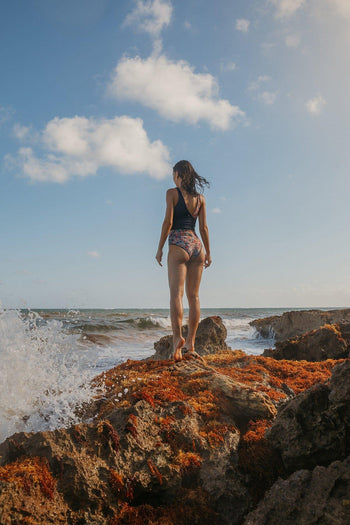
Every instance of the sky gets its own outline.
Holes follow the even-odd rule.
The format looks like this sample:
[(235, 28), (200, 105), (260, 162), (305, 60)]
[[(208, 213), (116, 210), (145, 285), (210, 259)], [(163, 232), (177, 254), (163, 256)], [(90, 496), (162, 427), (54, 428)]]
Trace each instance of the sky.
[(346, 307), (350, 305), (350, 177), (349, 121), (350, 117), (350, 2), (346, 0), (203, 0), (14, 0), (1, 4), (0, 29), (0, 301), (4, 308), (168, 308), (167, 242), (161, 268), (155, 259), (165, 208), (165, 191), (172, 186), (172, 167), (179, 159), (189, 160), (199, 174), (211, 182), (205, 193), (213, 264), (203, 272), (200, 294), (202, 308), (307, 307)]

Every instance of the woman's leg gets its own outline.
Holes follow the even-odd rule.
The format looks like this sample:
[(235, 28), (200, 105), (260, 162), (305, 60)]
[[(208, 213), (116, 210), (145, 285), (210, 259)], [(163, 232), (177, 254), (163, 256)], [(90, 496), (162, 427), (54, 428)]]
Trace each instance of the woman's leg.
[(200, 318), (200, 312), (199, 289), (202, 275), (205, 256), (203, 248), (198, 256), (192, 256), (187, 265), (186, 288), (186, 294), (188, 299), (189, 309), (189, 315), (188, 334), (186, 340), (186, 348), (190, 351), (194, 351), (195, 338)]
[(187, 269), (186, 263), (188, 262), (189, 256), (185, 250), (178, 246), (174, 245), (169, 245), (168, 260), (168, 276), (170, 292), (170, 313), (173, 335), (173, 341), (174, 359), (179, 360), (182, 358), (181, 349), (185, 341), (182, 337), (181, 328), (182, 330), (183, 312), (183, 301), (184, 285), (186, 277)]

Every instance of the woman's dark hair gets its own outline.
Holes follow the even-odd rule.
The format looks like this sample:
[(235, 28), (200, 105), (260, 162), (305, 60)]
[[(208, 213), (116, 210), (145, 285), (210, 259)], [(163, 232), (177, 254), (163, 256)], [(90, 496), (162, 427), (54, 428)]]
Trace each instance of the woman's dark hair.
[(210, 183), (204, 178), (199, 175), (194, 169), (192, 165), (189, 161), (185, 160), (181, 160), (174, 165), (173, 171), (177, 172), (180, 177), (182, 182), (181, 185), (184, 190), (188, 193), (192, 195), (198, 195), (199, 191), (203, 192), (205, 185), (209, 187)]

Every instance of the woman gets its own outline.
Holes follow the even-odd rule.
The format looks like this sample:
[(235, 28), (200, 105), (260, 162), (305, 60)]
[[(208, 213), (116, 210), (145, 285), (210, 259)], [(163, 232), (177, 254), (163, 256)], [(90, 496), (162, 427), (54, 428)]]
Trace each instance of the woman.
[[(202, 359), (194, 348), (195, 339), (200, 317), (199, 289), (203, 268), (209, 267), (212, 261), (210, 253), (209, 240), (209, 233), (206, 220), (206, 202), (203, 194), (197, 190), (204, 190), (204, 185), (209, 186), (209, 182), (197, 174), (190, 162), (182, 159), (173, 168), (173, 178), (176, 188), (168, 189), (166, 195), (166, 211), (161, 233), (156, 259), (162, 267), (162, 249), (169, 234), (168, 269), (168, 276), (170, 292), (170, 312), (173, 335), (173, 359), (179, 362), (182, 358), (182, 347), (186, 348), (188, 356)], [(182, 337), (183, 303), (183, 296), (185, 284), (189, 308), (189, 315), (188, 334), (186, 340)], [(200, 240), (195, 232), (195, 225), (197, 217), (199, 218), (199, 229), (205, 251)]]

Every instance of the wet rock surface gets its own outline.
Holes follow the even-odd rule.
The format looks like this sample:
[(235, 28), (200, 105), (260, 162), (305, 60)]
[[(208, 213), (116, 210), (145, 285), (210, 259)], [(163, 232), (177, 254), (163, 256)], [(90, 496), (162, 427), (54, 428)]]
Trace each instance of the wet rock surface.
[(340, 324), (326, 325), (320, 328), (311, 331), (301, 336), (283, 341), (277, 341), (274, 349), (265, 349), (262, 356), (271, 357), (278, 359), (297, 360), (320, 361), (327, 359), (341, 359), (349, 356), (350, 350), (349, 334), (350, 330), (350, 323), (338, 323)]
[[(128, 361), (95, 378), (98, 395), (81, 413), (84, 422), (69, 428), (46, 432), (14, 434), (0, 445), (0, 524), (27, 524), (48, 523), (125, 525), (250, 524), (326, 523), (345, 524), (349, 515), (350, 361), (342, 359), (327, 359), (319, 362), (287, 360), (261, 356), (250, 356), (239, 350), (232, 351), (224, 345), (225, 329), (219, 317), (203, 320), (201, 339), (205, 362), (186, 356), (179, 364), (169, 360)], [(159, 355), (166, 355), (166, 345), (158, 343)], [(344, 329), (341, 337), (347, 341)]]
[[(200, 355), (208, 355), (216, 352), (220, 350), (224, 350), (228, 348), (226, 342), (227, 330), (220, 317), (218, 316), (212, 316), (202, 320), (199, 324), (195, 341), (195, 350)], [(154, 343), (155, 353), (150, 359), (170, 359), (173, 354), (173, 339), (172, 335), (162, 337), (159, 341)], [(183, 338), (186, 338), (188, 333), (188, 326), (184, 325), (182, 329)]]
[(254, 511), (248, 514), (243, 525), (293, 525), (297, 524), (314, 525), (318, 524), (345, 525), (349, 523), (350, 509), (350, 457), (343, 461), (335, 461), (327, 467), (318, 466), (311, 470), (298, 470), (286, 479), (279, 479), (267, 493)]
[(281, 454), (282, 460), (287, 470), (292, 471), (303, 468), (312, 468), (318, 465), (326, 465), (337, 459), (343, 459), (350, 454), (350, 361), (346, 360), (335, 367), (331, 378), (328, 382), (317, 384), (290, 401), (281, 409), (272, 426), (267, 433), (267, 437), (272, 446)]
[(262, 336), (267, 338), (273, 336), (278, 341), (294, 338), (312, 330), (319, 328), (325, 324), (343, 323), (350, 323), (350, 309), (339, 309), (335, 310), (324, 311), (320, 310), (305, 310), (284, 312), (281, 316), (272, 316), (261, 319), (252, 320), (249, 324), (255, 327)]

